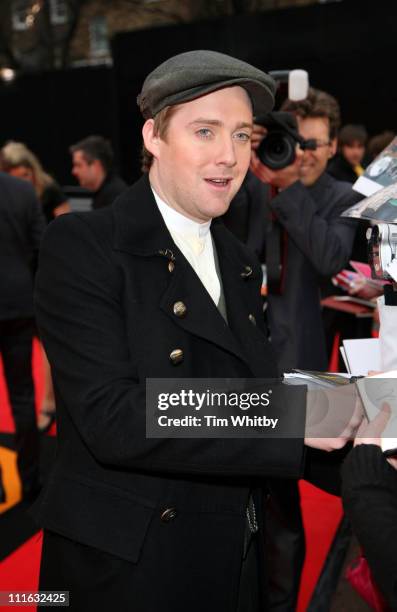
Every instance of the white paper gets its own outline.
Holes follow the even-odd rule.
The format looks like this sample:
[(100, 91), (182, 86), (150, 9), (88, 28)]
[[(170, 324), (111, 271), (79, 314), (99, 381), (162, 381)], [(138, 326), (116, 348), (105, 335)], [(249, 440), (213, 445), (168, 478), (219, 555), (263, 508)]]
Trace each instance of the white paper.
[(350, 375), (351, 374), (348, 361), (347, 360), (346, 354), (345, 350), (343, 346), (341, 346), (340, 349), (339, 348), (343, 360), (347, 371)]
[(382, 185), (371, 179), (364, 176), (360, 176), (353, 185), (353, 190), (354, 190), (368, 197), (372, 195), (378, 191), (382, 189)]
[(381, 367), (380, 346), (378, 338), (366, 338), (364, 339), (359, 339), (343, 340), (343, 346), (347, 362), (349, 371), (352, 376), (366, 376), (370, 370), (380, 371)]
[(392, 371), (384, 372), (373, 376), (360, 379), (357, 381), (357, 385), (367, 418), (371, 421), (376, 418), (385, 403), (390, 407), (391, 413), (384, 431), (382, 432), (381, 445), (383, 451), (389, 450), (397, 448), (397, 369)]

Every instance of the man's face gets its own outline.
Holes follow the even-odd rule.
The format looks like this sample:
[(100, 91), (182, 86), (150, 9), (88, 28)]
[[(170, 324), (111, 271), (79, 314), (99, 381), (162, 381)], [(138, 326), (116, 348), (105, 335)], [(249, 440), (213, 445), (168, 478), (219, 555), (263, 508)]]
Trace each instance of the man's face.
[(304, 150), (299, 172), (300, 174), (300, 179), (304, 185), (309, 186), (313, 185), (325, 171), (327, 166), (328, 160), (335, 154), (336, 148), (336, 139), (330, 140), (329, 131), (329, 122), (328, 118), (316, 117), (301, 118), (297, 117), (299, 132), (306, 139), (315, 139), (318, 145), (316, 150)]
[(365, 151), (365, 146), (361, 142), (357, 141), (353, 141), (351, 144), (347, 144), (342, 146), (341, 151), (342, 155), (348, 162), (352, 166), (356, 166), (362, 163)]
[(72, 174), (78, 181), (81, 187), (86, 189), (95, 191), (98, 187), (98, 159), (88, 163), (82, 151), (75, 151), (73, 154), (73, 159)]
[(152, 125), (154, 120), (148, 120), (143, 129), (145, 146), (155, 157), (150, 173), (150, 180), (154, 188), (168, 205), (188, 217), (201, 223), (225, 213), (232, 199), (240, 187), (248, 168), (250, 160), (250, 139), (253, 121), (251, 102), (245, 90), (240, 87), (230, 87), (217, 91), (180, 105), (171, 117), (165, 139), (153, 135)]

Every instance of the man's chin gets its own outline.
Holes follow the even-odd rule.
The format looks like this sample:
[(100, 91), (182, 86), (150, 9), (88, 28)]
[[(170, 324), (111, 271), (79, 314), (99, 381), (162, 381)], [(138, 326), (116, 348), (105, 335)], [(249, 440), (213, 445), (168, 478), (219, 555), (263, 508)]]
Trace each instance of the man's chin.
[(300, 177), (300, 180), (303, 185), (307, 187), (309, 187), (313, 185), (317, 180), (319, 177), (320, 176), (309, 174), (304, 174), (302, 173)]

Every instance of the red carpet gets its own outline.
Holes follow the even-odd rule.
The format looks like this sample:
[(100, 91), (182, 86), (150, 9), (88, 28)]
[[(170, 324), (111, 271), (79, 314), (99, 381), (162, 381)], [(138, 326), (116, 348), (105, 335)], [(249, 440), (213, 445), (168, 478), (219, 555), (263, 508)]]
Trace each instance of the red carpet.
[(340, 498), (329, 494), (313, 486), (305, 481), (301, 481), (300, 486), (303, 517), (306, 541), (306, 558), (301, 580), (301, 585), (297, 611), (305, 612), (325, 560), (334, 535), (342, 517), (342, 506)]
[[(303, 515), (306, 536), (307, 554), (301, 584), (301, 589), (297, 611), (301, 612), (305, 611), (327, 555), (328, 549), (341, 518), (342, 512), (340, 499), (326, 493), (303, 481), (300, 487), (301, 491)], [(37, 589), (38, 574), (41, 550), (41, 535), (39, 534), (28, 540), (13, 553), (0, 563), (0, 591), (9, 590), (33, 590)], [(0, 432), (13, 432), (13, 424), (2, 373), (0, 368)], [(39, 344), (35, 341), (34, 348), (34, 373), (36, 393), (36, 404), (39, 406), (43, 391), (41, 357)], [(5, 457), (10, 451), (4, 450), (0, 457), (5, 472), (6, 467), (3, 463)], [(14, 608), (14, 610), (33, 610), (33, 607)], [(18, 491), (19, 483), (13, 482), (14, 489)], [(0, 512), (5, 510), (5, 505), (0, 505)], [(19, 494), (14, 492), (14, 503)], [(12, 465), (12, 458), (7, 462)]]
[[(5, 560), (0, 563), (0, 591), (36, 591), (38, 587), (38, 579), (42, 540), (41, 532), (27, 541)], [(13, 606), (12, 610), (24, 611), (29, 610), (36, 610), (36, 606)], [(11, 609), (10, 607), (0, 606), (0, 610), (5, 612)]]

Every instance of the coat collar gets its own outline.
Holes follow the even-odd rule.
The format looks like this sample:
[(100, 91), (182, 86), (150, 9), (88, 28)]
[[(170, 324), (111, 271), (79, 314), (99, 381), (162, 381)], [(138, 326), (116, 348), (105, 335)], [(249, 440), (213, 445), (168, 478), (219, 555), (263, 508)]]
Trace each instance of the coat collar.
[[(248, 318), (252, 306), (245, 283), (258, 280), (254, 272), (253, 256), (248, 256), (245, 248), (226, 228), (220, 219), (214, 219), (210, 227), (218, 255), (223, 289), (226, 301), (228, 321), (227, 325), (193, 269), (175, 244), (164, 222), (151, 190), (147, 175), (143, 177), (117, 199), (113, 206), (114, 222), (114, 233), (113, 246), (115, 250), (121, 251), (137, 256), (162, 256), (175, 261), (175, 271), (170, 277), (170, 282), (161, 299), (160, 308), (178, 325), (190, 333), (201, 337), (222, 347), (245, 362), (255, 375), (262, 375), (256, 372), (255, 355), (249, 342), (252, 324)], [(173, 312), (173, 305), (178, 301), (183, 301), (188, 309), (188, 316), (178, 319)]]
[(113, 212), (115, 221), (113, 247), (118, 250), (137, 255), (153, 255), (176, 247), (159, 211), (149, 184), (148, 176), (144, 175), (131, 187), (120, 196), (113, 205)]

